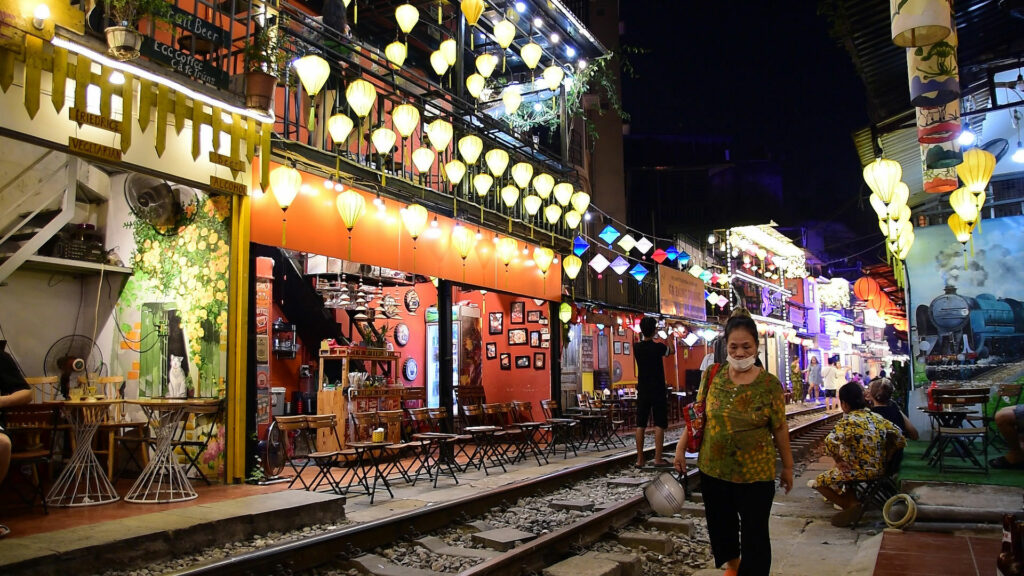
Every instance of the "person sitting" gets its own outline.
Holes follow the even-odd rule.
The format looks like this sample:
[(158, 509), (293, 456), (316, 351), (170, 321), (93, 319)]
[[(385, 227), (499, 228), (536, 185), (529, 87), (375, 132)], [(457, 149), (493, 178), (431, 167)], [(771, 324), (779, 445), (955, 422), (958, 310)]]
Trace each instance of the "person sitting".
[(872, 412), (881, 415), (895, 425), (908, 440), (916, 440), (920, 437), (918, 431), (908, 418), (892, 400), (894, 389), (892, 382), (887, 378), (878, 378), (870, 382), (866, 396), (866, 399), (871, 407)]
[(838, 391), (840, 407), (844, 415), (825, 440), (825, 452), (835, 460), (835, 467), (822, 473), (808, 483), (832, 503), (842, 508), (831, 520), (833, 526), (842, 527), (848, 526), (862, 514), (862, 507), (852, 490), (846, 490), (845, 482), (875, 479), (885, 474), (887, 464), (895, 450), (904, 448), (906, 441), (899, 429), (883, 417), (874, 413), (868, 408), (863, 389), (859, 384), (851, 382), (844, 385)]
[(996, 469), (1024, 469), (1024, 451), (1021, 446), (1021, 431), (1024, 427), (1024, 404), (1003, 407), (997, 411), (994, 419), (1000, 433), (1006, 442), (1008, 447), (1006, 454), (989, 461), (989, 466)]
[[(5, 342), (0, 341), (0, 410), (8, 407), (31, 403), (32, 398), (31, 390), (14, 359), (4, 348)], [(12, 441), (0, 426), (0, 484), (5, 479), (10, 463), (12, 451)], [(0, 524), (0, 539), (6, 536), (11, 532), (7, 526)]]

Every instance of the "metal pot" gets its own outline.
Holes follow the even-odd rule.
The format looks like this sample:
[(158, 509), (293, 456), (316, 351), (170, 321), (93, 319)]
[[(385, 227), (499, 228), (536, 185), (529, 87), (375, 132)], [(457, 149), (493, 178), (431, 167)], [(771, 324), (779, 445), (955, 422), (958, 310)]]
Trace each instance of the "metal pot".
[(127, 61), (139, 57), (142, 40), (142, 36), (138, 31), (133, 28), (125, 26), (113, 26), (105, 29), (109, 50), (109, 54), (116, 59), (122, 61)]

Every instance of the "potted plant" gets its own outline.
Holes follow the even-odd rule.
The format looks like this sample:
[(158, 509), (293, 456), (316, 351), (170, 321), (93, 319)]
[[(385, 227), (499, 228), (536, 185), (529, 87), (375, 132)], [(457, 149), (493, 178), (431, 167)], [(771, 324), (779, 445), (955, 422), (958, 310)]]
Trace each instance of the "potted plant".
[(142, 36), (137, 29), (138, 21), (144, 17), (149, 17), (159, 22), (166, 22), (170, 20), (172, 13), (170, 4), (165, 0), (108, 0), (109, 14), (111, 19), (115, 25), (105, 29), (110, 55), (119, 60), (124, 61), (133, 59), (139, 56), (139, 50), (142, 40)]
[(281, 48), (281, 36), (277, 28), (268, 22), (263, 25), (258, 25), (251, 35), (244, 51), (245, 69), (245, 87), (246, 105), (249, 109), (260, 110), (265, 112), (271, 109), (274, 92), (280, 71), (284, 63), (284, 54)]

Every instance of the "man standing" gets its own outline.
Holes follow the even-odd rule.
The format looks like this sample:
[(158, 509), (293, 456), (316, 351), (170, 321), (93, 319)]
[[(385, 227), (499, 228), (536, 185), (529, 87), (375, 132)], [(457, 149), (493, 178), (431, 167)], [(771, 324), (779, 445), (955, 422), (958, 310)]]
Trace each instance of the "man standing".
[(664, 432), (668, 425), (666, 387), (663, 358), (674, 353), (674, 349), (654, 340), (657, 324), (655, 318), (647, 316), (641, 320), (640, 327), (643, 339), (634, 346), (634, 352), (637, 365), (638, 379), (637, 387), (638, 395), (638, 403), (636, 437), (637, 460), (635, 465), (639, 468), (645, 466), (644, 439), (649, 416), (653, 412), (653, 422), (655, 429), (655, 457), (653, 466), (672, 466), (662, 455)]
[[(30, 403), (32, 398), (30, 388), (13, 358), (5, 351), (6, 341), (0, 341), (0, 410), (7, 407)], [(0, 484), (4, 480), (9, 467), (12, 450), (12, 445), (9, 437), (0, 426)], [(11, 532), (7, 526), (0, 524), (0, 539), (6, 536)]]

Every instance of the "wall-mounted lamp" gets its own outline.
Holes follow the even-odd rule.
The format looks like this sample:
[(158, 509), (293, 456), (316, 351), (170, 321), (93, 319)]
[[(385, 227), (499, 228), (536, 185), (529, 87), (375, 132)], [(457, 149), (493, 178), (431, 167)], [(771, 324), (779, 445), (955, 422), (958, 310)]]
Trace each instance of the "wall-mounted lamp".
[(41, 31), (44, 27), (45, 21), (49, 19), (51, 15), (48, 5), (44, 4), (40, 4), (35, 7), (33, 14), (33, 19), (32, 23), (34, 28)]

